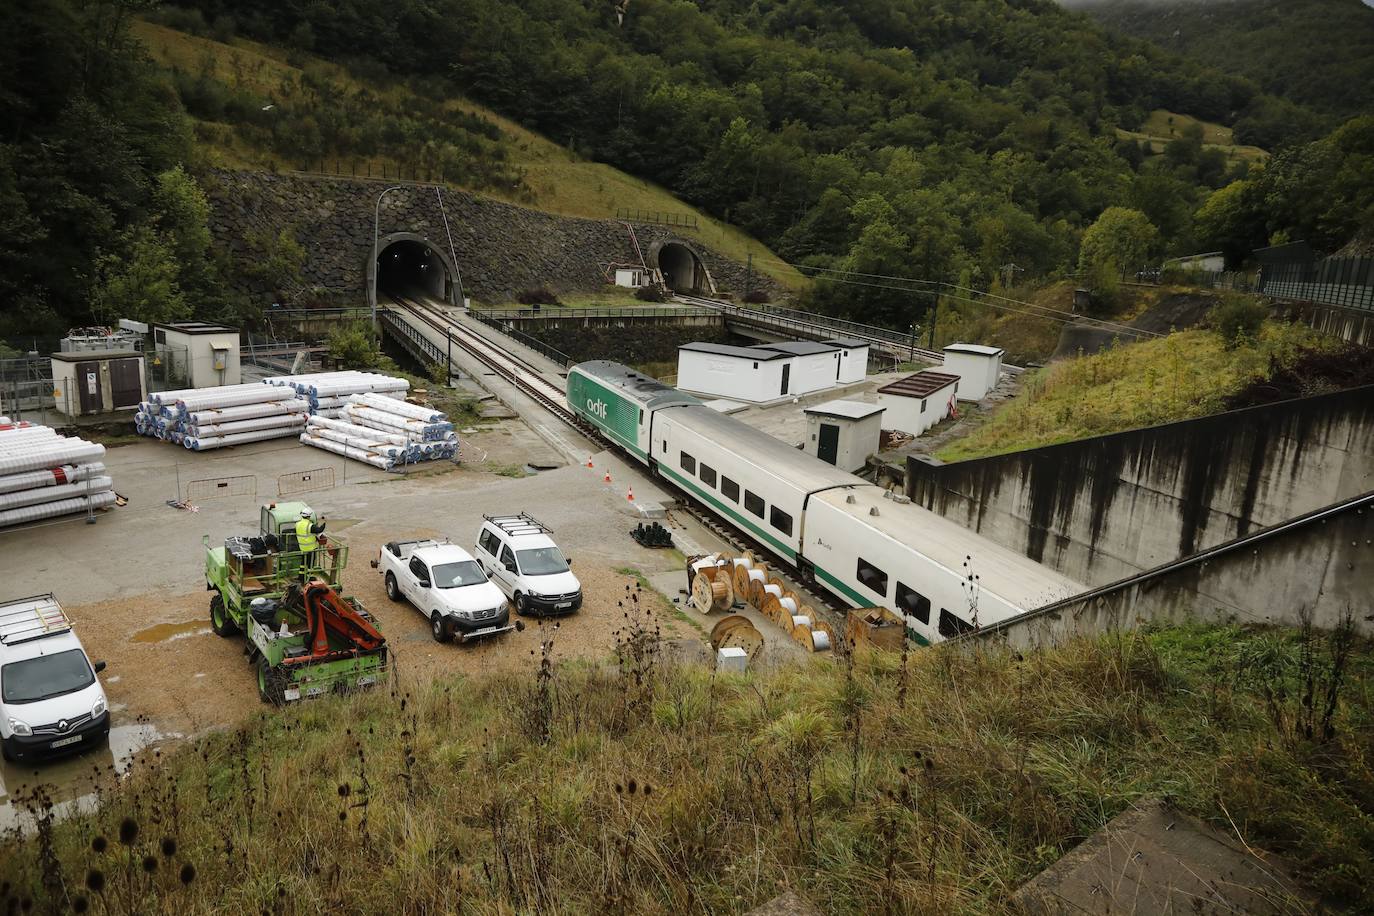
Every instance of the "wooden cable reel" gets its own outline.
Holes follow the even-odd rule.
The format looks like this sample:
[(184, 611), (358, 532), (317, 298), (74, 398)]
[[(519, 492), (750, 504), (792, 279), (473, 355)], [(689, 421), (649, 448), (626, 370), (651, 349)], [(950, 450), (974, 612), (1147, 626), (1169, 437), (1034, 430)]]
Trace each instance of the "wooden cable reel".
[(716, 652), (722, 648), (735, 647), (743, 649), (750, 659), (754, 658), (763, 647), (763, 636), (749, 620), (741, 615), (730, 615), (720, 620), (713, 628), (711, 634), (711, 643)]
[(733, 585), (727, 567), (717, 566), (703, 566), (693, 578), (691, 603), (702, 614), (727, 610), (734, 604), (734, 594)]

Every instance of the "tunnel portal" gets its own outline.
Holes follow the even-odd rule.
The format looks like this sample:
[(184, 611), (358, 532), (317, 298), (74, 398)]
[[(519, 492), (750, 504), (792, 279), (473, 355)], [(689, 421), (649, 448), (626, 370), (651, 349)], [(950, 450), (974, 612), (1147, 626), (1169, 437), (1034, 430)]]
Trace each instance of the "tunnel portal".
[(657, 267), (666, 286), (672, 290), (685, 293), (696, 292), (714, 292), (714, 286), (702, 260), (691, 246), (685, 242), (676, 240), (666, 240), (652, 245), (650, 253), (653, 265)]

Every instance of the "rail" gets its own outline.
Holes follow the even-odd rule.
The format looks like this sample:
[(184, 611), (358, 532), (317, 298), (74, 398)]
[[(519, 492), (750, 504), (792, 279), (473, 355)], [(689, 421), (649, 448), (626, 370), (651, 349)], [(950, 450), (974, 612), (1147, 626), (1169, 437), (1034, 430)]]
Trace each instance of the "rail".
[(518, 330), (502, 323), (500, 319), (471, 309), (469, 315), (484, 324), (510, 337), (525, 346), (537, 352), (566, 369), (572, 366), (577, 361), (556, 348)]
[(620, 207), (616, 211), (616, 219), (694, 229), (699, 228), (697, 215)]

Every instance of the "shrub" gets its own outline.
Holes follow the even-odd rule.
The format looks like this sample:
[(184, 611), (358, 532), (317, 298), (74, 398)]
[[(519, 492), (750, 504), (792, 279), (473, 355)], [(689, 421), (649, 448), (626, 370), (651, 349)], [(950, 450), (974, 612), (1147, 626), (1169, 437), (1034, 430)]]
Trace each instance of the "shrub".
[(638, 288), (635, 293), (635, 298), (642, 301), (659, 303), (667, 301), (667, 297), (663, 288), (657, 285), (650, 285)]
[(546, 287), (538, 287), (523, 290), (516, 297), (518, 302), (529, 305), (537, 304), (560, 305), (557, 295)]
[(1211, 310), (1209, 319), (1212, 326), (1222, 337), (1228, 347), (1233, 347), (1243, 339), (1252, 339), (1257, 336), (1268, 314), (1267, 308), (1257, 299), (1246, 296), (1233, 295), (1223, 298), (1222, 302)]
[(747, 292), (742, 298), (742, 302), (750, 304), (760, 304), (767, 303), (770, 298), (766, 291), (754, 289)]

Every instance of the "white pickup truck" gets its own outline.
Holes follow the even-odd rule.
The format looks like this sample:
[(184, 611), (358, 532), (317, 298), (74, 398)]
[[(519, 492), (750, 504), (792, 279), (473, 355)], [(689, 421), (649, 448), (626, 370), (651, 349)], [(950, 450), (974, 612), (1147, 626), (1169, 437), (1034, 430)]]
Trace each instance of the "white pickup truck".
[(442, 643), (457, 638), (462, 642), (503, 634), (515, 628), (509, 622), (509, 605), (505, 596), (468, 552), (455, 545), (428, 539), (387, 543), (371, 566), (382, 570), (387, 596), (394, 601), (407, 600), (429, 619), (433, 638)]

